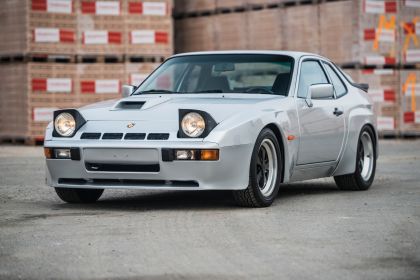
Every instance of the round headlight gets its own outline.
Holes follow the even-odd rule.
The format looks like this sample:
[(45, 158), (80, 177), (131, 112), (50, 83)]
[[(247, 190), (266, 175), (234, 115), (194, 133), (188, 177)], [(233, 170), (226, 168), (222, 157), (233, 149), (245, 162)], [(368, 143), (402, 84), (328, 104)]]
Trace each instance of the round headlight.
[(62, 136), (69, 136), (73, 134), (75, 130), (76, 126), (76, 122), (73, 116), (69, 113), (61, 113), (55, 118), (54, 125), (56, 132)]
[(192, 137), (198, 137), (202, 135), (205, 129), (205, 120), (200, 114), (193, 112), (190, 113), (186, 114), (183, 118), (181, 122), (181, 126), (183, 131), (187, 136)]

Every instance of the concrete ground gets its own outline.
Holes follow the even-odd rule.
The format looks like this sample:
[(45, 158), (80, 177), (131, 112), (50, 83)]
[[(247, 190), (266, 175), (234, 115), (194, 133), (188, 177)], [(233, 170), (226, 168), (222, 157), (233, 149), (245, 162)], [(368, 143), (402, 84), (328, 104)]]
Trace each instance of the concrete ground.
[(69, 205), (60, 201), (53, 190), (44, 184), (44, 161), (41, 147), (0, 146), (0, 279), (24, 278), (121, 279), (352, 279), (420, 279), (420, 141), (392, 141), (381, 141), (381, 153), (374, 185), (367, 192), (342, 192), (337, 190), (332, 179), (317, 180), (283, 186), (276, 201), (269, 209), (245, 209), (234, 206), (229, 192), (183, 192), (107, 191), (98, 203), (91, 205)]

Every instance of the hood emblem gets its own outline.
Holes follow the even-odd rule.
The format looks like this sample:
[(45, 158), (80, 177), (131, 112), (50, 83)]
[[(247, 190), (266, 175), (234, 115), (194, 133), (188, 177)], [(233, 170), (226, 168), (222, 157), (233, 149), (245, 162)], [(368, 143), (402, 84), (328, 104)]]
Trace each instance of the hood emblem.
[(135, 123), (133, 122), (131, 122), (127, 124), (127, 128), (133, 128), (135, 125)]

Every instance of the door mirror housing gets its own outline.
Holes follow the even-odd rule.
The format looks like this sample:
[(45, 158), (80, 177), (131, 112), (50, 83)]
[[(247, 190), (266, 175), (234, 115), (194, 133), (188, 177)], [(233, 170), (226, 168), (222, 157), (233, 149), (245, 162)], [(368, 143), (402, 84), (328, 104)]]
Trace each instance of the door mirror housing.
[(122, 95), (123, 97), (127, 97), (129, 96), (135, 91), (136, 87), (131, 85), (123, 85), (122, 90)]
[(307, 96), (305, 100), (309, 108), (313, 106), (312, 99), (326, 99), (333, 98), (334, 96), (334, 90), (333, 85), (329, 84), (314, 84), (309, 87)]

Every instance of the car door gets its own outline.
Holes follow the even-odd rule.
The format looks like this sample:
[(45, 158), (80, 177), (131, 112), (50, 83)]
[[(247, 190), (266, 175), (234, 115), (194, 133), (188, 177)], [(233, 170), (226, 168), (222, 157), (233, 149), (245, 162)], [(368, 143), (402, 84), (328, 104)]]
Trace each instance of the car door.
[(345, 128), (345, 120), (343, 110), (335, 98), (323, 99), (312, 99), (312, 107), (308, 106), (306, 99), (310, 85), (319, 84), (330, 84), (330, 81), (319, 60), (313, 59), (303, 61), (301, 64), (297, 96), (296, 100), (300, 129), (300, 137), (297, 163), (298, 165), (318, 163), (333, 162), (337, 160), (343, 144)]

